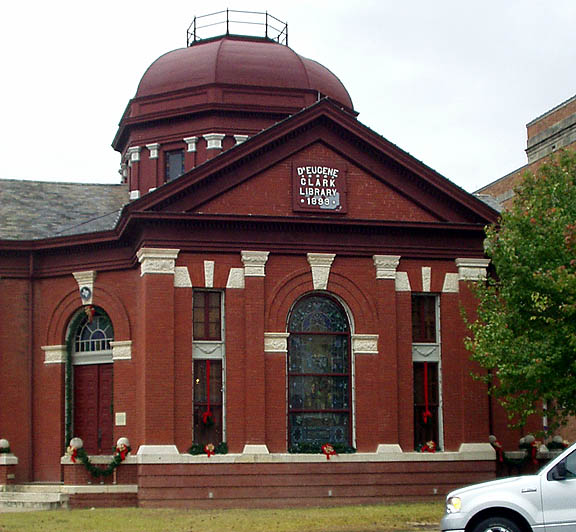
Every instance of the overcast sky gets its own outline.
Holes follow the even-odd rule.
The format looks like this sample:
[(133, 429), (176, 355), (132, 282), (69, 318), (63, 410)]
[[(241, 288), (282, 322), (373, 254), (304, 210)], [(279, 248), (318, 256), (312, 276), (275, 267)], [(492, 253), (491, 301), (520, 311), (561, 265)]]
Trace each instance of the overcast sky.
[(401, 2), (389, 0), (242, 1), (126, 0), (90, 2), (46, 0), (11, 2), (4, 6), (0, 24), (1, 75), (0, 80), (0, 178), (118, 183), (120, 156), (110, 147), (117, 125), (146, 68), (161, 54), (186, 45), (186, 29), (194, 17), (227, 8), (266, 11), (289, 24), (289, 46), (301, 55), (318, 61), (337, 75), (349, 91), (361, 122), (470, 192), (525, 164), (526, 123), (576, 94), (576, 0), (405, 0)]

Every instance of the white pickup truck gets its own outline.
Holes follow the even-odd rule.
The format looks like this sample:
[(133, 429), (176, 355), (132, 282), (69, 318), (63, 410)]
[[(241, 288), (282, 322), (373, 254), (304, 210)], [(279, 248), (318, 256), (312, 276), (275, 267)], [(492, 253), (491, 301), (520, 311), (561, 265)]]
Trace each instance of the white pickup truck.
[(441, 523), (441, 530), (447, 532), (576, 532), (576, 444), (573, 444), (557, 457), (544, 466), (537, 474), (502, 479), (469, 486), (450, 492), (446, 500), (446, 511)]

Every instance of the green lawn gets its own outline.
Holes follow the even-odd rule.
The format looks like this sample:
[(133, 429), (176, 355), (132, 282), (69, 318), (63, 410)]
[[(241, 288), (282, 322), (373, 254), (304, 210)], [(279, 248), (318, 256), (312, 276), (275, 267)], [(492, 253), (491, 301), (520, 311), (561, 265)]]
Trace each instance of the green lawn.
[(42, 532), (47, 531), (56, 532), (358, 532), (409, 531), (438, 529), (438, 524), (443, 512), (443, 503), (415, 503), (408, 504), (374, 505), (325, 508), (274, 509), (260, 510), (220, 510), (122, 509), (66, 510), (0, 514), (0, 532)]

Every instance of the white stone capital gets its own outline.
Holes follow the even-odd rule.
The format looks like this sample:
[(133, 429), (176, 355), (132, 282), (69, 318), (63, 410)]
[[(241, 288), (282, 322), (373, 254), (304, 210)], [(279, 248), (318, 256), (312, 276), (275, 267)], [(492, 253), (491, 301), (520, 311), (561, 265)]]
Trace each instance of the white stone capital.
[(287, 353), (287, 340), (289, 336), (289, 333), (281, 332), (264, 332), (264, 351), (271, 353)]
[(203, 137), (207, 143), (207, 150), (214, 149), (222, 149), (222, 142), (225, 137), (225, 134), (214, 133), (204, 134)]
[(130, 162), (136, 162), (140, 161), (140, 153), (142, 148), (139, 146), (128, 147), (127, 154), (128, 154), (130, 158)]
[(257, 251), (242, 251), (241, 253), (242, 261), (244, 265), (244, 273), (245, 277), (265, 277), (265, 265), (268, 259), (269, 252)]
[(110, 345), (112, 348), (112, 358), (114, 361), (119, 360), (130, 360), (131, 358), (132, 340), (124, 340), (122, 341), (111, 341)]
[(477, 281), (486, 279), (487, 268), (490, 262), (490, 259), (476, 258), (457, 258), (455, 262), (458, 269), (459, 280), (464, 281)]
[(352, 346), (352, 351), (355, 355), (360, 354), (378, 354), (378, 334), (351, 334)]
[(236, 142), (236, 145), (240, 144), (246, 141), (249, 137), (249, 135), (241, 135), (237, 134), (239, 135), (234, 135), (234, 138)]
[(67, 354), (65, 345), (54, 345), (50, 346), (42, 346), (41, 348), (45, 355), (44, 364), (62, 364), (66, 362)]
[(190, 152), (196, 152), (196, 145), (199, 137), (193, 136), (192, 137), (188, 137), (183, 139), (183, 140), (187, 145), (187, 151)]
[(141, 265), (141, 276), (148, 274), (170, 274), (174, 275), (175, 271), (175, 261), (180, 250), (176, 249), (146, 248), (141, 248), (137, 253), (137, 257)]
[(150, 159), (157, 159), (158, 157), (160, 145), (159, 143), (153, 143), (151, 144), (147, 144), (146, 147), (149, 151), (150, 155), (149, 154)]
[(373, 259), (376, 270), (376, 279), (389, 279), (394, 280), (396, 277), (396, 272), (401, 256), (381, 255), (374, 255)]

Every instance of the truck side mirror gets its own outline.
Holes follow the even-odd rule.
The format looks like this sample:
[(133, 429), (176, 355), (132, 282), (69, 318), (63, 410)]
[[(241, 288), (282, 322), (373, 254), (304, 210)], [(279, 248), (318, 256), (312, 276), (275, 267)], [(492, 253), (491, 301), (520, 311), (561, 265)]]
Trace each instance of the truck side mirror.
[(563, 460), (557, 464), (556, 465), (552, 470), (551, 472), (551, 476), (552, 480), (565, 480), (567, 472), (565, 459)]

